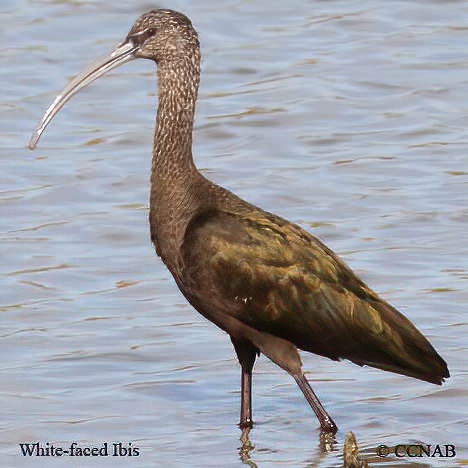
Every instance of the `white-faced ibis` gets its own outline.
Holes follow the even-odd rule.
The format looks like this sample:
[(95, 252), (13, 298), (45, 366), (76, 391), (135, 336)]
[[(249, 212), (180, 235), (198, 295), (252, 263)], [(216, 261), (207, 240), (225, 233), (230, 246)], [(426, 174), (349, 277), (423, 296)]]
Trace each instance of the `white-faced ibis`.
[(450, 375), (446, 363), (410, 321), (368, 287), (325, 245), (300, 227), (250, 204), (201, 175), (192, 159), (192, 138), (194, 114), (199, 84), (201, 55), (198, 36), (189, 19), (184, 14), (160, 8), (142, 15), (136, 22), (123, 42), (105, 58), (80, 74), (67, 85), (46, 112), (30, 142), (30, 149), (34, 148), (48, 123), (75, 93), (110, 70), (135, 58), (149, 59), (157, 64), (158, 104), (152, 163), (149, 219), (152, 240), (157, 253), (170, 271), (183, 295), (198, 312), (229, 334), (241, 366), (241, 427), (251, 427), (251, 386), (252, 370), (257, 357), (261, 352), (293, 377), (317, 416), (323, 431), (335, 434), (337, 427), (316, 396), (304, 375), (298, 349), (324, 356), (334, 360), (347, 359), (359, 365), (367, 365), (440, 385)]

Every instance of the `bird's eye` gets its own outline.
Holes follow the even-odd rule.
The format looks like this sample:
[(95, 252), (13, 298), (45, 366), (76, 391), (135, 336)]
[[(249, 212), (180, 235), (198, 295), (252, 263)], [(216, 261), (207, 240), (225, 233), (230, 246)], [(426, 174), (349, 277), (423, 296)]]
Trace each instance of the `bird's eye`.
[(154, 28), (148, 28), (146, 31), (146, 33), (147, 37), (151, 37), (155, 35), (156, 33), (156, 29)]

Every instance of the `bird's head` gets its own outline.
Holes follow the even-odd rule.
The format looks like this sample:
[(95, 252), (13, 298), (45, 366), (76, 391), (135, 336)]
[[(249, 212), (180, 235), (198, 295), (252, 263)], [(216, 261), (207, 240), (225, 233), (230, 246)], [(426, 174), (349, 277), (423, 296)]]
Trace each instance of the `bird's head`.
[(194, 29), (191, 22), (184, 14), (170, 10), (160, 9), (151, 11), (141, 16), (135, 23), (131, 29), (124, 43), (130, 44), (135, 48), (133, 53), (135, 58), (145, 58), (153, 60), (157, 63), (175, 61), (191, 56), (198, 51), (199, 47), (198, 35)]
[(139, 17), (131, 29), (125, 40), (116, 47), (111, 53), (94, 63), (75, 77), (58, 95), (45, 113), (30, 141), (29, 148), (34, 149), (47, 126), (70, 98), (86, 86), (111, 70), (131, 60), (138, 58), (145, 58), (155, 61), (160, 67), (177, 65), (181, 61), (191, 61), (196, 64), (200, 58), (198, 36), (189, 19), (181, 13), (166, 9), (160, 9), (148, 12)]

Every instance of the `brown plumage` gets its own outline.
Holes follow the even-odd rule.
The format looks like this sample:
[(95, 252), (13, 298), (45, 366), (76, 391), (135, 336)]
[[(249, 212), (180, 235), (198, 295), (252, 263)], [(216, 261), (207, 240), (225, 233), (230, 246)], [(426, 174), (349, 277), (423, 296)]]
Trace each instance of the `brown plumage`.
[(151, 177), (150, 216), (151, 238), (158, 254), (171, 272), (179, 288), (195, 309), (230, 335), (242, 368), (241, 427), (251, 427), (251, 374), (257, 355), (261, 352), (293, 376), (316, 414), (324, 431), (336, 433), (336, 425), (326, 412), (305, 378), (297, 348), (336, 360), (348, 359), (359, 365), (367, 365), (438, 384), (449, 376), (446, 363), (411, 322), (369, 288), (324, 244), (296, 225), (253, 206), (203, 177), (194, 165), (192, 157), (192, 130), (200, 73), (200, 51), (198, 37), (188, 17), (170, 10), (154, 10), (140, 17), (130, 31), (125, 41), (93, 68), (78, 75), (60, 94), (46, 113), (30, 143), (33, 149), (47, 125), (68, 99), (80, 89), (109, 70), (133, 58), (145, 58), (156, 61), (159, 95)]

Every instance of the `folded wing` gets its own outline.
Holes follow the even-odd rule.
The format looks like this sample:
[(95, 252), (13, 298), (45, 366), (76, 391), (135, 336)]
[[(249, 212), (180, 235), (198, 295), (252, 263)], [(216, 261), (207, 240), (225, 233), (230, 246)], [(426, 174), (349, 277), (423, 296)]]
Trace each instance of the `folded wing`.
[(234, 319), (251, 328), (289, 342), (301, 349), (336, 360), (347, 359), (360, 365), (364, 364), (439, 384), (449, 375), (446, 364), (427, 340), (410, 321), (370, 289), (325, 245), (298, 226), (263, 211), (243, 213), (230, 212), (213, 209), (199, 214), (188, 226), (182, 251), (182, 282), (197, 309), (209, 318), (225, 316)]

